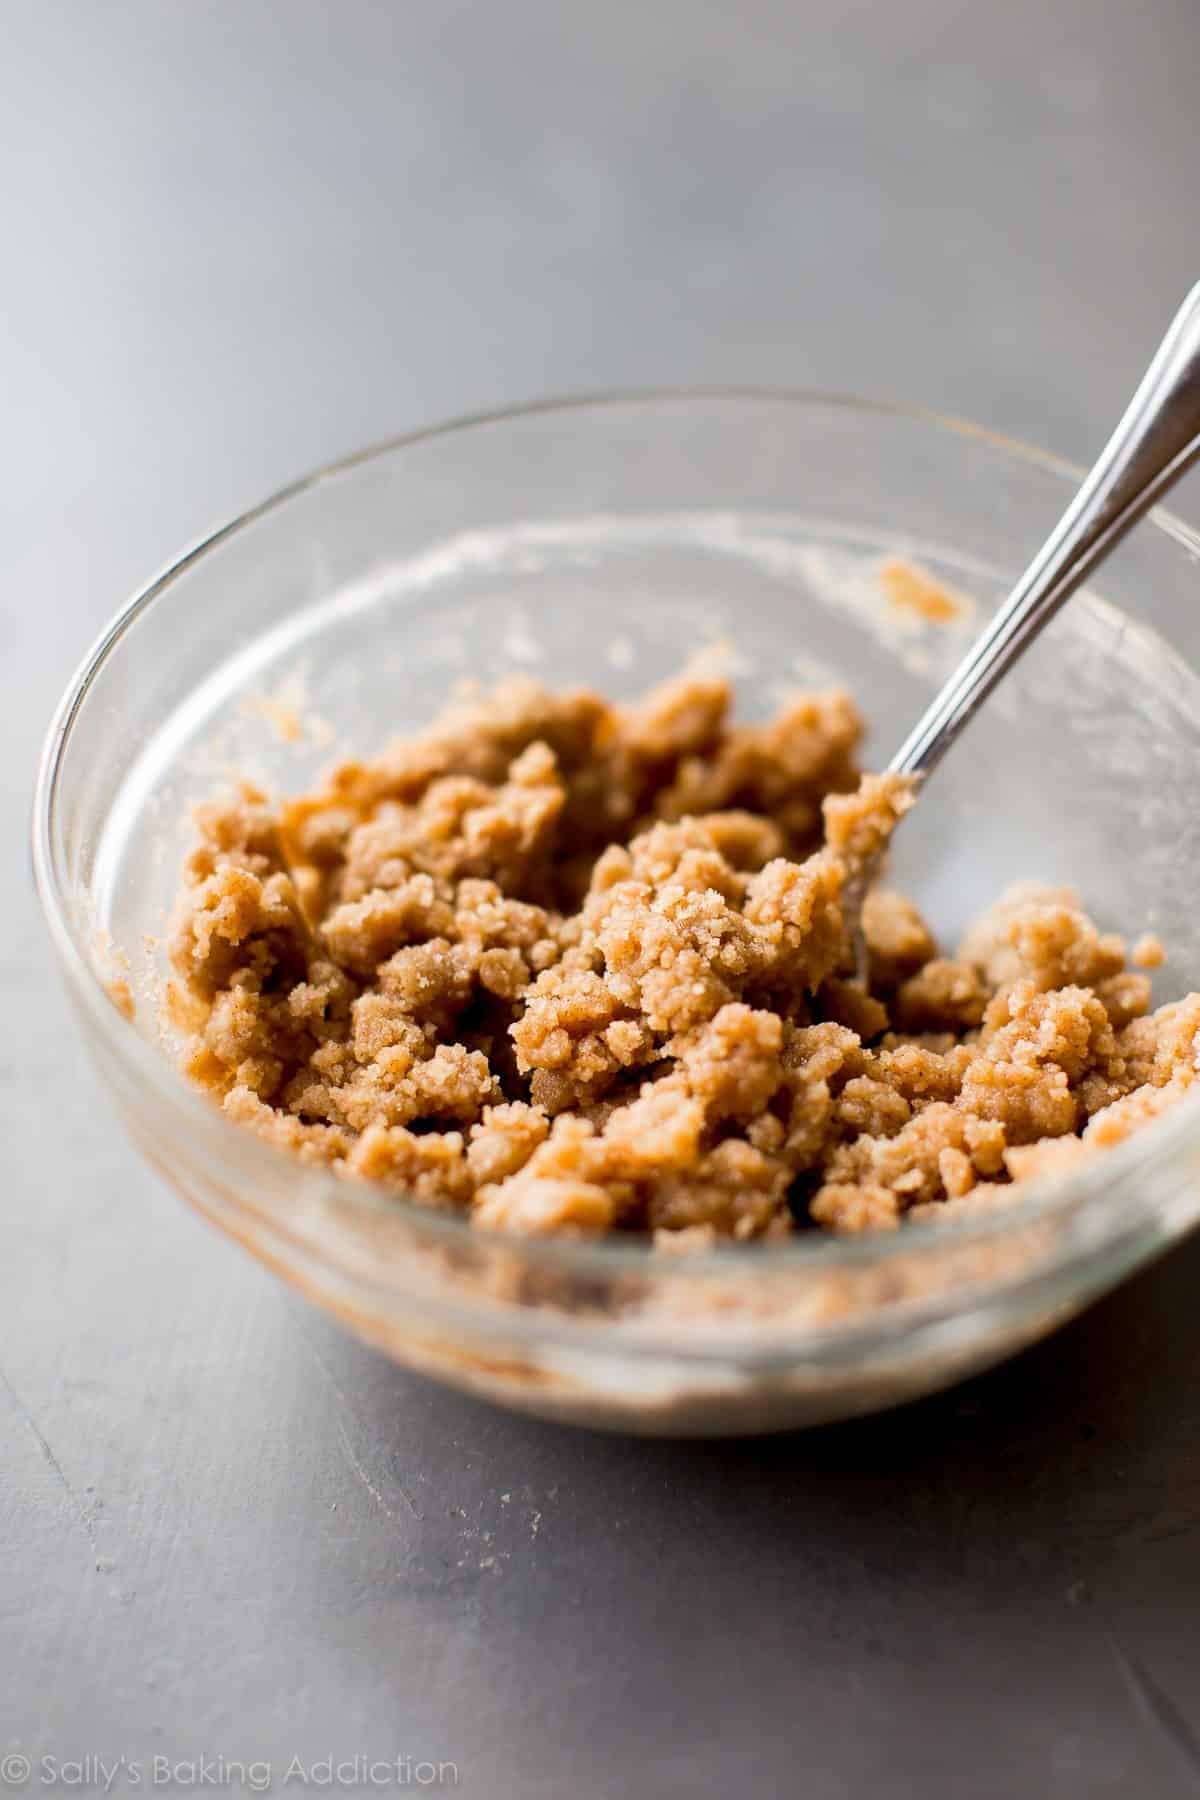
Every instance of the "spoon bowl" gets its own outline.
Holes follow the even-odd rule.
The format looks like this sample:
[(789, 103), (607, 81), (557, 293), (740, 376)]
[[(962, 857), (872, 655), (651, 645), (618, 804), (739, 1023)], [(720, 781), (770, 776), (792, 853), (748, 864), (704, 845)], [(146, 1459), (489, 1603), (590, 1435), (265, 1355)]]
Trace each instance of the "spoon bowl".
[[(933, 417), (815, 396), (685, 393), (615, 397), (464, 423), (385, 446), (297, 484), (191, 552), (131, 602), (92, 650), (65, 695), (48, 740), (35, 803), (35, 859), (40, 893), (71, 997), (109, 1102), (166, 1183), (286, 1281), (398, 1361), (507, 1404), (561, 1419), (652, 1433), (752, 1432), (864, 1412), (940, 1386), (1047, 1332), (1200, 1218), (1200, 1105), (1190, 1102), (1074, 1179), (972, 1223), (934, 1222), (851, 1242), (818, 1235), (685, 1257), (652, 1256), (642, 1243), (514, 1241), (297, 1162), (233, 1124), (179, 1073), (160, 1016), (164, 926), (191, 838), (188, 809), (237, 767), (276, 790), (303, 791), (337, 750), (362, 749), (427, 721), (455, 680), (523, 668), (554, 684), (589, 683), (626, 697), (673, 671), (694, 643), (730, 643), (744, 711), (767, 717), (785, 688), (841, 682), (859, 696), (883, 746), (901, 740), (1078, 482), (1077, 471)], [(897, 836), (897, 875), (947, 942), (1012, 877), (1077, 881), (1103, 925), (1158, 932), (1172, 950), (1160, 997), (1199, 987), (1200, 677), (1131, 617), (1151, 592), (1165, 609), (1200, 603), (1200, 541), (1159, 513), (1105, 565), (1105, 598), (1083, 592), (1012, 672)], [(880, 572), (896, 558), (920, 567), (959, 603), (941, 623), (898, 609)], [(152, 1213), (153, 1188), (135, 1181), (121, 1203)]]

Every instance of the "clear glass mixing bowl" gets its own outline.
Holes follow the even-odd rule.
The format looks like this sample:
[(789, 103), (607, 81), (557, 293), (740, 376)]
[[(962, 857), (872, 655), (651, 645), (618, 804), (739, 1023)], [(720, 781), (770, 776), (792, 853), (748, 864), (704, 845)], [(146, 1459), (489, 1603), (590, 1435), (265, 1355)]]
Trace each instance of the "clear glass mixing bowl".
[[(866, 1411), (942, 1385), (1039, 1337), (1188, 1228), (1200, 1212), (1200, 1098), (1082, 1173), (979, 1222), (918, 1225), (853, 1243), (816, 1236), (691, 1256), (652, 1255), (641, 1242), (520, 1241), (491, 1235), (294, 1161), (234, 1125), (176, 1072), (159, 1017), (163, 929), (189, 839), (188, 806), (239, 769), (283, 790), (308, 784), (337, 747), (366, 750), (431, 716), (454, 681), (524, 667), (552, 683), (590, 682), (622, 697), (673, 671), (695, 642), (731, 643), (745, 713), (765, 712), (792, 686), (840, 680), (860, 697), (885, 758), (1063, 506), (1076, 471), (955, 422), (820, 396), (727, 392), (608, 397), (472, 420), (387, 444), (298, 483), (194, 549), (129, 605), (84, 661), (51, 729), (38, 784), (34, 828), (37, 883), (78, 1016), (113, 1104), (147, 1157), (192, 1204), (303, 1292), (402, 1363), (515, 1406), (560, 1418), (650, 1432), (748, 1432)], [(1194, 610), (1200, 600), (1200, 541), (1161, 513), (1138, 530), (1102, 574), (1106, 596), (1078, 596), (962, 740), (898, 838), (895, 875), (947, 938), (1014, 877), (1073, 881), (1104, 926), (1158, 931), (1172, 951), (1162, 997), (1200, 986), (1200, 679), (1156, 637), (1130, 620), (1146, 591)], [(974, 614), (943, 624), (895, 608), (878, 579), (883, 558), (912, 558), (972, 601)], [(137, 1006), (132, 1023), (112, 1001), (113, 979), (126, 980)], [(295, 736), (289, 708), (324, 722)]]

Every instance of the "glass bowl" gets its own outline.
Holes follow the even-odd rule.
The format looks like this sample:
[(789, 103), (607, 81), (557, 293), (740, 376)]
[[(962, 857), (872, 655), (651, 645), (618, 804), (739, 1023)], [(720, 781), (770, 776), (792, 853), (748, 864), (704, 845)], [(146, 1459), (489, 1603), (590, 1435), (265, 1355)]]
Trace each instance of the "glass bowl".
[[(401, 1363), (507, 1404), (561, 1419), (653, 1433), (757, 1432), (868, 1411), (943, 1385), (1038, 1338), (1186, 1230), (1200, 1212), (1200, 1100), (1188, 1104), (1092, 1166), (986, 1218), (915, 1225), (851, 1242), (807, 1233), (790, 1243), (667, 1256), (642, 1243), (519, 1239), (494, 1235), (295, 1161), (236, 1126), (177, 1072), (160, 1010), (163, 928), (189, 841), (188, 807), (238, 769), (279, 790), (307, 785), (337, 748), (366, 751), (430, 717), (456, 680), (527, 668), (551, 684), (585, 682), (626, 697), (673, 671), (695, 643), (729, 643), (744, 714), (765, 713), (793, 686), (842, 681), (873, 720), (873, 748), (884, 759), (1062, 508), (1077, 471), (956, 422), (825, 396), (703, 391), (604, 397), (466, 421), (386, 444), (299, 482), (189, 552), (126, 608), (84, 661), (54, 720), (38, 780), (34, 827), (37, 884), (82, 1028), (114, 1107), (150, 1161), (190, 1203), (313, 1300)], [(1162, 998), (1200, 986), (1200, 680), (1161, 640), (1092, 592), (1078, 596), (989, 704), (898, 836), (895, 876), (947, 938), (1014, 877), (1072, 881), (1105, 927), (1158, 931), (1171, 951)], [(1144, 592), (1193, 610), (1200, 599), (1200, 542), (1161, 513), (1141, 527), (1102, 573), (1106, 593), (1135, 612)], [(932, 620), (889, 599), (880, 564), (896, 555), (916, 562), (965, 598), (955, 619)]]

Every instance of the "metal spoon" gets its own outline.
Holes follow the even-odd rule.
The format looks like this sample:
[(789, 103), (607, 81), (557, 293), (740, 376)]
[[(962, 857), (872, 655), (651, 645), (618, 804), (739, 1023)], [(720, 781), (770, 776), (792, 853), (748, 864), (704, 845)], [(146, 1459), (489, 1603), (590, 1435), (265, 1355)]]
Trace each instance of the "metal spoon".
[[(977, 641), (967, 653), (889, 763), (887, 769), (922, 785), (999, 681), (1062, 606), (1142, 516), (1200, 456), (1200, 287), (1197, 283), (1179, 309), (1117, 427), (1062, 518)], [(847, 889), (845, 901), (859, 975), (865, 975), (866, 956), (861, 927), (862, 901), (878, 870), (878, 858), (861, 869)]]

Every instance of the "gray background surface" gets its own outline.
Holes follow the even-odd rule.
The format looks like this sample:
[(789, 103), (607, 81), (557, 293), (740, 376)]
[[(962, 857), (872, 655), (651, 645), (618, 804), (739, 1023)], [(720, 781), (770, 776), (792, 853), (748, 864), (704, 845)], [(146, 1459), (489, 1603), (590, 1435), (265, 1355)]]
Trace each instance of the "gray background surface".
[[(0, 546), (6, 729), (2, 1084), (8, 1220), (0, 1267), (0, 1750), (60, 1758), (185, 1758), (269, 1758), (278, 1788), (290, 1756), (430, 1756), (456, 1761), (465, 1791), (490, 1796), (726, 1795), (1184, 1795), (1200, 1791), (1200, 1306), (1200, 1241), (1192, 1243), (1018, 1363), (933, 1402), (872, 1422), (759, 1444), (666, 1446), (588, 1437), (509, 1418), (405, 1376), (347, 1339), (184, 1212), (122, 1141), (82, 1060), (35, 915), (21, 843), (36, 744), (57, 693), (99, 624), (180, 544), (308, 466), (371, 439), (457, 411), (606, 383), (728, 379), (870, 389), (964, 413), (1080, 458), (1093, 452), (1177, 299), (1200, 271), (1196, 224), (1200, 15), (1192, 0), (1010, 0), (1001, 8), (928, 0), (800, 4), (302, 3), (7, 0), (0, 8)], [(1200, 618), (1160, 621), (1185, 648), (1200, 649)]]

